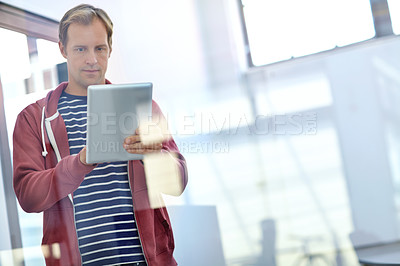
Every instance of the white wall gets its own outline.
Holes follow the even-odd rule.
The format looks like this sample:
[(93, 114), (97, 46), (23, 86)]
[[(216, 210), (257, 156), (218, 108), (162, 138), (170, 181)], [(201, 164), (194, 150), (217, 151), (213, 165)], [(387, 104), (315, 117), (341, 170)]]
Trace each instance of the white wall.
[(207, 81), (202, 55), (203, 55), (196, 16), (193, 1), (181, 0), (165, 1), (160, 0), (156, 1), (121, 1), (121, 9), (111, 9), (110, 14), (114, 21), (115, 29), (113, 54), (109, 72), (109, 77), (117, 82), (148, 81), (153, 82), (156, 99), (165, 96), (170, 99), (174, 96), (203, 89)]

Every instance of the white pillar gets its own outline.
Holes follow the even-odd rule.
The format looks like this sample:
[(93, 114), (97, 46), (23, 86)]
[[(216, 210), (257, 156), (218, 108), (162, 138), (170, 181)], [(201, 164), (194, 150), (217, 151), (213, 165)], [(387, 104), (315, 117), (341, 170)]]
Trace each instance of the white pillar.
[(376, 71), (373, 66), (372, 58), (386, 49), (384, 45), (376, 45), (366, 46), (356, 49), (349, 49), (338, 53), (326, 59), (326, 64), (330, 80), (334, 104), (333, 108), (343, 160), (343, 166), (346, 178), (354, 228), (358, 236), (362, 235), (367, 236), (359, 244), (377, 243), (375, 241), (391, 241), (399, 238), (399, 231), (396, 213), (393, 183), (385, 140), (384, 126), (381, 109), (379, 105), (377, 78)]

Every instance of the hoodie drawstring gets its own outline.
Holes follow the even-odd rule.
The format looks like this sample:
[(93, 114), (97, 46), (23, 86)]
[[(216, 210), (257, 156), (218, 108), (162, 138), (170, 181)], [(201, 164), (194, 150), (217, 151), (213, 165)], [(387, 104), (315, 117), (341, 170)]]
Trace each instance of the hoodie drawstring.
[(41, 127), (42, 131), (41, 129), (42, 142), (43, 148), (42, 155), (44, 158), (48, 154), (45, 143), (44, 131), (45, 131), (44, 119), (45, 115), (45, 106), (43, 106), (42, 112)]

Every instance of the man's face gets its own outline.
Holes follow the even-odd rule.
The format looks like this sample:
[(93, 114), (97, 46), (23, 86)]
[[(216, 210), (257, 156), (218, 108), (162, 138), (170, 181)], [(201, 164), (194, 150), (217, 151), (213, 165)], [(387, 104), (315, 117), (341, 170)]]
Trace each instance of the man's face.
[(59, 44), (62, 55), (67, 59), (68, 67), (68, 74), (69, 84), (67, 89), (70, 94), (86, 95), (88, 85), (103, 84), (105, 83), (105, 74), (107, 69), (108, 61), (111, 51), (111, 47), (108, 45), (106, 29), (103, 23), (98, 19), (94, 19), (90, 25), (83, 25), (75, 23), (71, 24), (68, 29), (68, 37), (66, 46)]

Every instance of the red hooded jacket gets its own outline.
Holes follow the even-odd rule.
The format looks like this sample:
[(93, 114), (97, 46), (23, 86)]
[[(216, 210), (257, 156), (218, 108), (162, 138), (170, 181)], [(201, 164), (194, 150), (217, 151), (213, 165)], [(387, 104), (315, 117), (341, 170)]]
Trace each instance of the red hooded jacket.
[[(15, 193), (22, 208), (27, 212), (44, 212), (42, 248), (47, 265), (81, 265), (81, 260), (75, 228), (73, 205), (69, 197), (79, 186), (84, 179), (85, 175), (93, 170), (94, 166), (85, 165), (80, 162), (79, 155), (70, 155), (66, 128), (63, 120), (57, 109), (58, 101), (63, 90), (67, 87), (68, 83), (61, 83), (54, 91), (50, 91), (46, 97), (28, 106), (18, 115), (13, 136), (13, 181)], [(174, 241), (169, 217), (165, 207), (154, 209), (150, 207), (143, 163), (138, 160), (128, 161), (128, 172), (133, 198), (134, 213), (143, 250), (148, 266), (164, 265), (177, 265), (173, 257)], [(187, 174), (186, 163), (172, 138), (164, 142), (162, 152), (170, 152), (176, 155), (176, 163), (179, 167), (182, 186), (181, 194), (187, 183)], [(158, 105), (153, 100), (152, 109), (153, 114), (164, 118)]]

